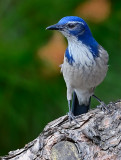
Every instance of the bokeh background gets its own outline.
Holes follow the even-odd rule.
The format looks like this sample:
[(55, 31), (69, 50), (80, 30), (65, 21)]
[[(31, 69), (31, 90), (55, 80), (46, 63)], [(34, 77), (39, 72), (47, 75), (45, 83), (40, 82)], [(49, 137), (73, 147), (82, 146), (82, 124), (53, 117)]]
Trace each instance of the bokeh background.
[[(96, 88), (96, 95), (102, 99), (106, 103), (111, 101), (115, 101), (121, 97), (121, 2), (112, 0), (44, 0), (19, 0), (21, 1), (13, 0), (1, 0), (0, 3), (0, 155), (7, 154), (8, 151), (17, 149), (22, 147), (27, 143), (37, 137), (47, 123), (61, 116), (66, 114), (68, 110), (66, 98), (66, 87), (62, 75), (61, 76), (59, 66), (62, 62), (67, 43), (64, 37), (59, 33), (52, 31), (45, 31), (46, 27), (55, 23), (61, 18), (65, 16), (74, 15), (82, 17), (88, 23), (95, 38), (108, 52), (110, 56), (109, 65), (109, 70), (107, 76), (102, 84)], [(92, 107), (95, 107), (99, 103), (92, 99)]]

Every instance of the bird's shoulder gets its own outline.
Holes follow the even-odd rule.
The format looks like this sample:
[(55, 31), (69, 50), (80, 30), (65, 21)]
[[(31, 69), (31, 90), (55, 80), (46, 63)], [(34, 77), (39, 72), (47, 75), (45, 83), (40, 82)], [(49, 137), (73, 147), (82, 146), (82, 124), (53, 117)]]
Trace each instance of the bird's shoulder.
[(109, 57), (108, 53), (100, 44), (98, 47), (99, 57), (101, 57), (108, 61)]

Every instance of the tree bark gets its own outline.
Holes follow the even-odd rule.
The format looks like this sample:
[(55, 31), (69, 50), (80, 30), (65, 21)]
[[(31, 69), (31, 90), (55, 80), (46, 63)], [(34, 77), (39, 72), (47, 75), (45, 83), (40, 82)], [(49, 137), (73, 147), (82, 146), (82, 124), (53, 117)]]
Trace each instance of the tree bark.
[(57, 119), (51, 122), (46, 126), (41, 134), (34, 140), (25, 146), (24, 148), (9, 152), (9, 155), (2, 157), (1, 156), (1, 160), (121, 160), (121, 101), (119, 101), (114, 103), (110, 102), (107, 106), (107, 110), (105, 112), (99, 109), (90, 110), (88, 113), (75, 117), (79, 124), (76, 124), (73, 120), (71, 125), (68, 120), (68, 116), (64, 116)]

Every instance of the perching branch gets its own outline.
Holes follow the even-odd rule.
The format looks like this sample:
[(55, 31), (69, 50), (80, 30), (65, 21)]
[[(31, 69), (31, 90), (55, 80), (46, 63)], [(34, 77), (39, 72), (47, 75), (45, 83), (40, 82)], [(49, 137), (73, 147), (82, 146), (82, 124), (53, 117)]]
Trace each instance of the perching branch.
[(90, 111), (86, 114), (78, 116), (76, 120), (79, 122), (79, 126), (73, 122), (70, 126), (67, 116), (61, 117), (51, 122), (46, 126), (41, 134), (34, 140), (25, 146), (24, 148), (9, 152), (9, 155), (2, 157), (1, 156), (1, 160), (121, 160), (121, 101), (114, 103), (109, 103), (107, 106), (108, 109), (105, 113), (99, 109), (95, 109)]

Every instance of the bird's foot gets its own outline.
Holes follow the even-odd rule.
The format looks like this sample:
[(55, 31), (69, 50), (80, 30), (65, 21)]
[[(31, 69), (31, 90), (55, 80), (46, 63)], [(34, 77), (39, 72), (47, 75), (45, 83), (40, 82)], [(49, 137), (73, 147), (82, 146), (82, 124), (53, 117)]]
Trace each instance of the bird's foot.
[(71, 124), (72, 119), (76, 124), (80, 125), (79, 124), (78, 122), (75, 118), (75, 117), (71, 111), (69, 111), (68, 114), (68, 116), (70, 124)]
[(71, 109), (71, 101), (69, 99), (68, 103), (69, 109), (68, 115), (70, 124), (71, 124), (72, 119), (75, 123), (79, 125), (79, 124), (75, 118), (75, 117), (72, 112)]
[(101, 104), (96, 107), (100, 109), (104, 112), (108, 111), (107, 110), (107, 105), (102, 101), (99, 103)]
[(104, 112), (106, 112), (108, 110), (106, 104), (96, 96), (95, 95), (91, 95), (101, 104), (98, 106), (96, 107), (100, 109)]

